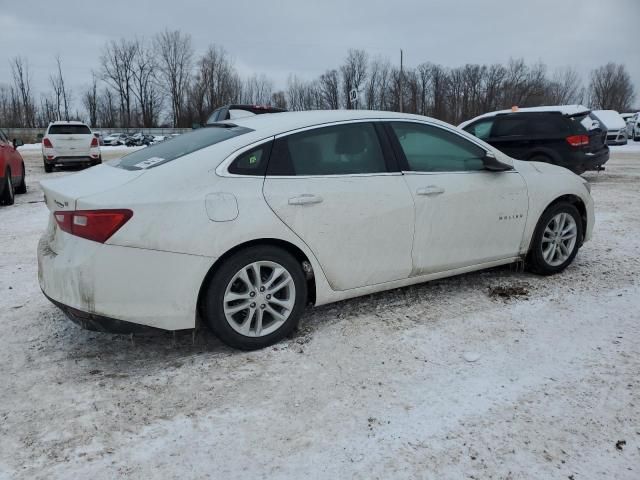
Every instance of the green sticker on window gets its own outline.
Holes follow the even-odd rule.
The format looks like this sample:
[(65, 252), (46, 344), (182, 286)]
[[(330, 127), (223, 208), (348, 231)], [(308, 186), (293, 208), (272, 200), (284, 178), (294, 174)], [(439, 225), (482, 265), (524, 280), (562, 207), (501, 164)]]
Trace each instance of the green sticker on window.
[(258, 163), (257, 162), (257, 157), (254, 155), (253, 155), (249, 157), (249, 163), (252, 164)]

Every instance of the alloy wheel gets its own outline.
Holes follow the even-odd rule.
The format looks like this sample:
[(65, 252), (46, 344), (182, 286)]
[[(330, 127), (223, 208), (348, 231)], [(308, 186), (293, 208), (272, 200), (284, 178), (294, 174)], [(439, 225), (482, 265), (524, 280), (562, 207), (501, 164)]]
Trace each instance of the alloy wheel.
[(564, 263), (572, 254), (577, 242), (577, 236), (578, 230), (576, 222), (573, 216), (568, 213), (561, 212), (551, 218), (544, 230), (542, 238), (542, 254), (545, 262), (551, 266), (558, 266)]
[(288, 319), (295, 305), (296, 294), (294, 281), (290, 273), (280, 264), (270, 261), (256, 261), (245, 266), (233, 276), (226, 288), (223, 299), (223, 309), (228, 324), (237, 332), (245, 336), (254, 337), (266, 336), (280, 328)]

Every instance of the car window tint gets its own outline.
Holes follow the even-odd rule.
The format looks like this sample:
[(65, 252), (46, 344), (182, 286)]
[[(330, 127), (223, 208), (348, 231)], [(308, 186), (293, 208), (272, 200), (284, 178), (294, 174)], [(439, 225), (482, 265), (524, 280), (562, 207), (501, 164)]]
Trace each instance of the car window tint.
[(465, 139), (459, 135), (441, 128), (413, 123), (406, 123), (392, 122), (391, 126), (396, 135), (407, 160), (409, 170), (427, 172), (475, 171), (484, 169), (483, 157), (485, 153), (483, 149)]
[(271, 148), (272, 142), (268, 142), (268, 143), (255, 148), (241, 154), (232, 162), (228, 169), (229, 173), (244, 175), (256, 175), (261, 176), (265, 174), (268, 160), (269, 152)]
[(288, 136), (277, 140), (270, 158), (268, 174), (273, 175), (338, 175), (378, 173), (387, 171), (385, 161), (375, 128), (372, 123), (353, 123), (319, 128)]
[(495, 124), (492, 133), (491, 137), (500, 137), (526, 135), (527, 126), (527, 120), (525, 116), (517, 114), (514, 115), (502, 116), (496, 118)]
[(48, 133), (50, 135), (59, 134), (63, 135), (86, 134), (91, 134), (90, 129), (85, 125), (50, 125)]
[(561, 136), (567, 133), (568, 128), (564, 118), (560, 115), (553, 114), (551, 115), (532, 115), (528, 120), (528, 133), (534, 135), (557, 136)]
[(115, 160), (108, 162), (111, 166), (129, 170), (135, 170), (153, 168), (182, 157), (186, 155), (210, 146), (252, 131), (252, 129), (238, 126), (228, 127), (206, 127), (173, 137), (170, 139), (137, 151)]
[(464, 130), (483, 140), (489, 138), (493, 124), (494, 124), (494, 119), (492, 118), (490, 119), (482, 120), (472, 125), (465, 127)]

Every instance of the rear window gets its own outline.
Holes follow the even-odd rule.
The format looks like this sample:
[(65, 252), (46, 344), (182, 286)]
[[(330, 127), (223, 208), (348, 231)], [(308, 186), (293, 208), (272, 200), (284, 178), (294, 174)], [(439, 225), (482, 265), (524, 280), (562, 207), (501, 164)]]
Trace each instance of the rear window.
[(112, 166), (128, 170), (136, 170), (152, 168), (169, 162), (196, 151), (252, 131), (252, 129), (238, 126), (228, 126), (224, 127), (208, 127), (195, 130), (172, 138), (157, 144), (142, 149), (108, 163)]
[(502, 116), (497, 117), (493, 130), (492, 137), (520, 136), (527, 134), (527, 118), (521, 115), (515, 114), (514, 115)]
[(91, 130), (85, 125), (77, 125), (50, 125), (48, 133), (50, 135), (91, 135)]
[(531, 134), (535, 135), (554, 136), (562, 136), (568, 132), (568, 127), (564, 117), (559, 114), (542, 114), (538, 115), (532, 115), (529, 119), (528, 125)]

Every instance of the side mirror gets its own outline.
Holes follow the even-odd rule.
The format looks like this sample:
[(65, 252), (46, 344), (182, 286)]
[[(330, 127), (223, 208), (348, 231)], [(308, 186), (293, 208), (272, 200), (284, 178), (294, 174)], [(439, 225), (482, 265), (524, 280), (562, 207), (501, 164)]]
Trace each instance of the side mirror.
[(501, 162), (497, 159), (493, 153), (487, 152), (482, 159), (485, 169), (492, 171), (505, 171), (512, 170), (513, 166), (509, 164)]
[(20, 139), (15, 139), (14, 137), (13, 142), (14, 148), (17, 148), (24, 145), (24, 142)]

